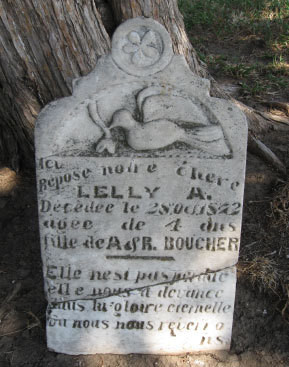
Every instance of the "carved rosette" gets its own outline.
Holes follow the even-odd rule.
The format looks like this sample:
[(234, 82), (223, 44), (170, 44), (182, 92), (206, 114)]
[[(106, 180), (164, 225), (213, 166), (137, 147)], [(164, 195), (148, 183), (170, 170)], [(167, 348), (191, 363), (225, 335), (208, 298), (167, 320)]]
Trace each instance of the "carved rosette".
[(147, 76), (158, 72), (164, 69), (171, 61), (173, 54), (171, 40), (169, 34), (163, 26), (151, 19), (143, 18), (135, 18), (127, 21), (118, 27), (113, 36), (112, 43), (112, 58), (113, 60), (119, 68), (129, 74), (137, 76)]

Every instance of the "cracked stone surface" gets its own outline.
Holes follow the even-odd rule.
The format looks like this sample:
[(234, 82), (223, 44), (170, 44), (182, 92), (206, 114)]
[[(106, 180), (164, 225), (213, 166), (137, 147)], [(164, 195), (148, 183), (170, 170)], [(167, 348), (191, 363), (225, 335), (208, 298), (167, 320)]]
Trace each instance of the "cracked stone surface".
[(36, 155), (39, 219), (45, 292), (48, 303), (47, 314), (47, 344), (52, 351), (70, 354), (117, 353), (179, 354), (195, 351), (229, 350), (230, 346), (235, 294), (236, 275), (235, 266), (238, 260), (242, 214), (247, 133), (246, 120), (242, 113), (228, 101), (209, 97), (209, 81), (194, 76), (188, 68), (183, 57), (173, 55), (167, 32), (161, 25), (152, 20), (137, 18), (124, 23), (114, 32), (112, 53), (99, 59), (97, 66), (88, 76), (75, 81), (73, 95), (50, 104), (40, 113), (36, 128)]

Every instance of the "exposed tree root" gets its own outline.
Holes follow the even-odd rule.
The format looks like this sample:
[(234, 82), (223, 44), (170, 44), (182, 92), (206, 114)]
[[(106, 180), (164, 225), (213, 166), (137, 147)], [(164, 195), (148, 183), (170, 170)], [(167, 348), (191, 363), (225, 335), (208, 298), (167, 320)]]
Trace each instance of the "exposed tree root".
[(21, 288), (21, 283), (19, 282), (17, 283), (16, 283), (13, 289), (6, 297), (1, 305), (0, 310), (0, 320), (1, 320), (7, 311), (8, 306), (9, 302), (10, 302), (16, 297), (19, 292)]
[(256, 155), (276, 170), (283, 175), (286, 175), (286, 167), (270, 148), (269, 148), (255, 136), (265, 134), (274, 127), (276, 130), (276, 119), (269, 118), (268, 114), (261, 112), (248, 106), (237, 100), (233, 99), (233, 101), (245, 114), (247, 118), (248, 122), (248, 127), (249, 131), (248, 138), (248, 151), (253, 154)]
[(283, 175), (285, 176), (286, 174), (286, 168), (285, 166), (275, 154), (263, 143), (259, 140), (253, 136), (253, 134), (249, 132), (248, 139), (248, 150), (252, 153), (258, 156), (274, 168)]
[(289, 103), (274, 101), (263, 101), (261, 104), (270, 108), (271, 109), (276, 109), (284, 111), (287, 116), (289, 116)]
[(267, 120), (272, 122), (272, 121), (281, 123), (289, 126), (289, 118), (276, 114), (269, 112), (256, 111), (255, 113), (256, 113), (263, 117)]

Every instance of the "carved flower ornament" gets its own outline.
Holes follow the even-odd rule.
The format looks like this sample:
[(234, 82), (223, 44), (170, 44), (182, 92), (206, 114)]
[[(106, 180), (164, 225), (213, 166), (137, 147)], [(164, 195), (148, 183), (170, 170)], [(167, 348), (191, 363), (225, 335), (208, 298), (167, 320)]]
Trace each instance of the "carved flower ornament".
[(138, 66), (149, 66), (155, 63), (160, 57), (160, 53), (157, 46), (156, 36), (153, 31), (149, 30), (144, 35), (142, 38), (137, 32), (131, 31), (127, 36), (128, 42), (123, 47), (123, 51), (127, 54), (131, 54), (131, 59), (132, 63)]

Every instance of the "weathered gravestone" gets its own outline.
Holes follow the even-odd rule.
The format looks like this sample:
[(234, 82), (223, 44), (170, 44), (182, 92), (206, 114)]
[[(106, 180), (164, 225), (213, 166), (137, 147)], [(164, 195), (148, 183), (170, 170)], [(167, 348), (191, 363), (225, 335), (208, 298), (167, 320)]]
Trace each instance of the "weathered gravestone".
[(37, 168), (40, 231), (46, 296), (48, 301), (47, 322), (47, 339), (50, 350), (71, 354), (106, 353), (146, 353), (169, 354), (230, 348), (236, 277), (235, 267), (238, 257), (241, 224), (247, 128), (244, 116), (229, 101), (209, 97), (209, 81), (196, 77), (190, 72), (183, 56), (173, 55), (170, 38), (166, 30), (152, 19), (138, 18), (127, 21), (118, 28), (113, 37), (111, 54), (102, 57), (93, 72), (75, 82), (73, 95), (49, 104), (39, 116), (36, 128)]

